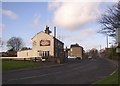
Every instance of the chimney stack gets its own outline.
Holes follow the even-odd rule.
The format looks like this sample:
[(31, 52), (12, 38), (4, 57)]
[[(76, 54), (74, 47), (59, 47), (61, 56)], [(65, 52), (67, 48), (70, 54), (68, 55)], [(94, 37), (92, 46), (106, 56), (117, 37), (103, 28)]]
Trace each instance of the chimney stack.
[(46, 25), (45, 33), (47, 33), (48, 35), (52, 32), (48, 29), (50, 28)]
[(56, 39), (56, 27), (54, 27), (54, 36)]

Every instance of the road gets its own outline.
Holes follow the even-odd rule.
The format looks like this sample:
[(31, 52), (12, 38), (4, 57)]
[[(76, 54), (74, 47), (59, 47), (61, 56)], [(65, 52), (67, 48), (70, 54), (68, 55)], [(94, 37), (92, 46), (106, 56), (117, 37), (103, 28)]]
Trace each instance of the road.
[(60, 64), (53, 66), (40, 67), (32, 69), (19, 70), (3, 72), (2, 75), (2, 83), (5, 84), (89, 84), (94, 83), (94, 82), (103, 78), (111, 74), (117, 67), (116, 65), (109, 61), (105, 59), (99, 58), (98, 59), (94, 59), (88, 60), (90, 59), (82, 60), (75, 60), (70, 59), (69, 62), (62, 64)]

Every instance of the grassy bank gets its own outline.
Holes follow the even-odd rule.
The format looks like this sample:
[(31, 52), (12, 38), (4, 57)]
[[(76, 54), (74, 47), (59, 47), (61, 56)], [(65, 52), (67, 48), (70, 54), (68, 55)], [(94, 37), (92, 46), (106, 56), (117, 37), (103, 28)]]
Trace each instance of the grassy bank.
[(12, 60), (8, 61), (9, 60), (5, 61), (2, 61), (2, 70), (4, 71), (18, 69), (24, 68), (28, 68), (37, 67), (41, 65), (39, 64), (34, 62), (22, 61), (16, 61)]
[[(92, 85), (94, 86), (98, 86), (102, 84), (105, 84), (103, 85), (108, 84), (119, 84), (120, 82), (118, 80), (118, 76), (120, 78), (118, 75), (118, 71), (116, 71), (113, 75), (109, 76), (102, 80), (98, 81)], [(120, 71), (119, 70), (119, 72), (120, 72)]]

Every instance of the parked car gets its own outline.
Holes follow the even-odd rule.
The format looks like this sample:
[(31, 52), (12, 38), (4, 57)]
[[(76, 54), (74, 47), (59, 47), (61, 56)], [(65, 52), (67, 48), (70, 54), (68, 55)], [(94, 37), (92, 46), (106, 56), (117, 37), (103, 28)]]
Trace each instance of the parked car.
[(47, 60), (45, 59), (41, 59), (43, 62)]
[(71, 58), (76, 59), (76, 57), (67, 56), (69, 57), (67, 58)]
[(92, 59), (92, 56), (88, 56), (88, 59)]

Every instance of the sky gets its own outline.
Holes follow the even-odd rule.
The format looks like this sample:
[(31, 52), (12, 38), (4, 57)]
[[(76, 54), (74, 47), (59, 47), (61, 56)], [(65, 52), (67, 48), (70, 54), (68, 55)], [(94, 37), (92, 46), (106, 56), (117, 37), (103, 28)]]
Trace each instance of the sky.
[[(14, 36), (16, 37), (20, 37), (23, 39), (24, 45), (28, 47), (32, 47), (32, 43), (31, 38), (39, 32), (45, 30), (45, 27), (47, 24), (52, 32), (52, 36), (54, 32), (54, 26), (56, 26), (57, 30), (57, 38), (62, 41), (64, 42), (64, 47), (68, 47), (69, 48), (71, 44), (75, 44), (77, 43), (85, 49), (86, 51), (90, 49), (95, 48), (99, 50), (101, 45), (101, 48), (105, 48), (106, 46), (106, 36), (97, 32), (102, 28), (100, 24), (98, 23), (98, 19), (100, 19), (101, 15), (107, 11), (108, 7), (111, 7), (116, 2), (110, 1), (104, 2), (100, 0), (90, 2), (81, 2), (73, 0), (64, 2), (62, 1), (46, 1), (42, 2), (34, 1), (28, 0), (30, 1), (25, 0), (22, 2), (18, 0), (20, 2), (16, 2), (13, 0), (4, 0), (0, 6), (1, 7), (0, 14), (1, 15), (0, 17), (2, 20), (0, 25), (0, 29), (1, 33), (0, 34), (2, 38), (3, 41), (6, 42), (12, 37)], [(109, 42), (112, 42), (113, 40), (114, 39), (109, 37)], [(7, 50), (7, 47), (3, 46), (3, 51)]]

